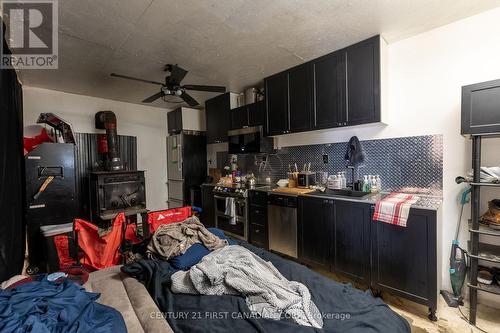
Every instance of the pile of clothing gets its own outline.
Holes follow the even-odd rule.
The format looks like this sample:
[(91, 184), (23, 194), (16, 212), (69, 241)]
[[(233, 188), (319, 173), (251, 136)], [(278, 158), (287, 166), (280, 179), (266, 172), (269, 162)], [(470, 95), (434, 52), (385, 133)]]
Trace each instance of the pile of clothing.
[(46, 275), (41, 275), (34, 278), (30, 278), (18, 282), (5, 289), (0, 290), (0, 332), (35, 332), (39, 333), (60, 332), (90, 332), (97, 333), (120, 332), (128, 332), (122, 316), (116, 309), (97, 303), (100, 294), (86, 292), (84, 288), (63, 276), (53, 281), (48, 279)]

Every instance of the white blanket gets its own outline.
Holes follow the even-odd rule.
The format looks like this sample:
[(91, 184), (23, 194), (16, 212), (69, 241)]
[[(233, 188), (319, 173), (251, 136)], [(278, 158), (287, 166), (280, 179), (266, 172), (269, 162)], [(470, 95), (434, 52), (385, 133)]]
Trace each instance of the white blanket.
[(300, 325), (311, 326), (322, 329), (323, 322), (320, 312), (312, 300), (308, 288), (299, 282), (289, 281), (269, 262), (265, 261), (247, 249), (237, 245), (231, 245), (214, 251), (206, 256), (188, 271), (178, 271), (172, 275), (172, 292), (179, 293), (210, 295), (240, 295), (245, 297), (247, 304), (251, 312), (266, 318), (279, 320), (281, 316), (292, 319)]

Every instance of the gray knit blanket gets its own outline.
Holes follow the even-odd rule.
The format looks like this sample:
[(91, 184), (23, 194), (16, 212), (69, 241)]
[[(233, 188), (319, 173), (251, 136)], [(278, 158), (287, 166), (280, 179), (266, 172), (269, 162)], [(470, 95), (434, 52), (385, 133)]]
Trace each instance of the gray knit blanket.
[(323, 324), (321, 314), (312, 299), (308, 287), (296, 281), (288, 281), (271, 263), (265, 261), (247, 249), (236, 244), (218, 249), (207, 255), (197, 264), (188, 271), (179, 271), (173, 274), (171, 288), (172, 292), (177, 293), (212, 295), (239, 295), (244, 297), (251, 312), (265, 318), (278, 320), (282, 317), (289, 318), (301, 325), (322, 328)]

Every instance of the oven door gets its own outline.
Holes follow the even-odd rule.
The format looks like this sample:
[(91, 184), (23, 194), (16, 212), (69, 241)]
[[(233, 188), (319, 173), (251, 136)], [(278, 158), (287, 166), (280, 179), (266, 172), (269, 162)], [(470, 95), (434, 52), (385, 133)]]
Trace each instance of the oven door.
[(248, 238), (247, 209), (247, 200), (243, 198), (234, 198), (235, 202), (235, 216), (234, 220), (229, 214), (226, 214), (226, 199), (229, 196), (219, 195), (214, 195), (215, 205), (215, 217), (216, 227), (222, 230), (230, 236), (240, 239), (247, 240)]

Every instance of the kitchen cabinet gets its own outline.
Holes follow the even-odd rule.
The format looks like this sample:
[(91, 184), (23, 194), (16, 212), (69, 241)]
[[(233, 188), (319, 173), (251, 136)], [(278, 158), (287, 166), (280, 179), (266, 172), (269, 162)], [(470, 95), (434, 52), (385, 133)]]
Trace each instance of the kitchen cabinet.
[(333, 212), (333, 200), (329, 200), (311, 197), (299, 197), (297, 234), (298, 236), (298, 254), (299, 260), (307, 264), (325, 269), (330, 271), (331, 265), (331, 248), (333, 237), (333, 229), (334, 225)]
[(231, 129), (240, 129), (248, 126), (249, 121), (248, 116), (248, 108), (246, 105), (230, 110), (231, 122)]
[(265, 102), (263, 101), (259, 101), (254, 103), (250, 104), (247, 105), (248, 109), (248, 118), (249, 124), (248, 124), (250, 127), (255, 126), (263, 126), (265, 129), (266, 121), (265, 106)]
[(322, 129), (342, 126), (347, 125), (346, 120), (346, 82), (345, 51), (342, 50), (322, 57), (313, 62), (314, 68), (314, 73), (315, 97), (316, 103), (314, 113), (314, 129)]
[(371, 226), (371, 253), (372, 257), (371, 278), (371, 286), (376, 289), (389, 292), (429, 306), (430, 312), (430, 318), (436, 312), (438, 292), (437, 285), (437, 245), (436, 240), (437, 224), (436, 211), (411, 208), (407, 222), (407, 226), (403, 227), (375, 221)]
[(214, 198), (213, 193), (214, 185), (201, 185), (201, 192), (202, 210), (200, 218), (201, 222), (207, 227), (215, 227), (215, 215)]
[(265, 79), (266, 99), (266, 105), (269, 135), (276, 135), (313, 130), (365, 124), (382, 121), (381, 104), (382, 87), (381, 82), (381, 53), (383, 42), (379, 35), (371, 38), (274, 75)]
[(370, 279), (370, 226), (372, 215), (372, 205), (346, 201), (336, 200), (334, 203), (334, 210), (333, 255), (333, 271), (337, 274), (343, 275), (362, 283), (369, 285)]
[(288, 83), (289, 105), (289, 126), (288, 130), (291, 132), (299, 132), (311, 130), (312, 126), (314, 85), (313, 78), (313, 68), (312, 63), (306, 63), (306, 64), (295, 67), (288, 71)]
[(346, 67), (347, 89), (346, 121), (348, 125), (356, 125), (381, 121), (380, 106), (380, 38), (377, 36), (345, 48), (346, 50)]
[(265, 124), (265, 110), (263, 101), (253, 103), (230, 110), (231, 120), (231, 129), (240, 129), (245, 127), (264, 126)]
[(498, 112), (498, 106), (500, 102), (500, 80), (494, 80), (465, 86), (462, 87), (461, 125), (461, 134), (465, 135), (476, 134), (496, 134), (500, 133), (500, 112)]
[(265, 79), (265, 91), (267, 119), (267, 131), (269, 135), (276, 135), (289, 133), (288, 101), (288, 72), (283, 72)]
[(268, 231), (267, 196), (267, 192), (261, 191), (254, 191), (250, 190), (249, 193), (249, 210), (248, 214), (249, 224), (249, 242), (254, 245), (265, 249), (269, 249)]
[(230, 112), (232, 103), (231, 99), (232, 99), (231, 93), (225, 93), (210, 99), (205, 102), (206, 121), (207, 143), (218, 143), (227, 141), (227, 133), (230, 128), (230, 119), (231, 121)]
[(175, 134), (181, 132), (183, 128), (182, 119), (182, 108), (178, 108), (174, 110), (167, 113), (168, 133), (171, 134)]

